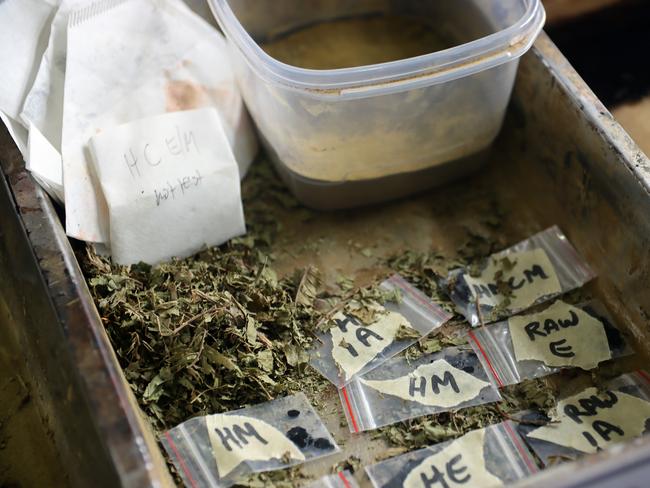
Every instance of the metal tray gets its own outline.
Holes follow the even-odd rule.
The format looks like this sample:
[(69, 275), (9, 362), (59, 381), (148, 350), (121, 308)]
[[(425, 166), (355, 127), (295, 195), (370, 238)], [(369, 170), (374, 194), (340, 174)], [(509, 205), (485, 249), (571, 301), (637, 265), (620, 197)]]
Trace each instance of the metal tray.
[[(5, 130), (0, 135), (0, 305), (10, 321), (0, 321), (3, 346), (20, 351), (19, 374), (27, 378), (42, 419), (75, 486), (173, 486), (155, 438), (141, 415), (120, 368), (55, 208), (25, 170), (22, 159)], [(645, 359), (650, 351), (650, 293), (645, 289), (650, 280), (650, 163), (579, 77), (547, 37), (543, 34), (523, 60), (505, 125), (486, 168), (469, 179), (475, 184), (490, 187), (509, 211), (503, 238), (509, 243), (550, 225), (558, 224), (600, 275), (591, 290), (627, 329)], [(432, 245), (455, 250), (459, 243), (455, 230), (460, 222), (470, 222), (482, 208), (481, 195), (471, 191), (472, 185), (461, 182), (411, 199), (353, 212), (342, 219), (335, 214), (322, 214), (308, 226), (287, 226), (288, 235), (299, 235), (303, 240), (328, 231), (328, 252), (317, 253), (295, 250), (292, 260), (316, 260), (321, 270), (333, 263), (353, 272), (363, 272), (363, 258), (340, 252), (353, 236), (362, 244), (381, 241), (382, 250), (425, 249)], [(607, 486), (641, 486), (650, 473), (650, 438), (642, 438), (613, 453), (603, 453), (547, 471), (522, 483), (526, 486), (584, 487)], [(453, 220), (437, 209), (451, 196), (464, 202), (453, 214)], [(349, 449), (364, 448), (357, 442), (349, 442)], [(305, 264), (286, 261), (286, 266)]]

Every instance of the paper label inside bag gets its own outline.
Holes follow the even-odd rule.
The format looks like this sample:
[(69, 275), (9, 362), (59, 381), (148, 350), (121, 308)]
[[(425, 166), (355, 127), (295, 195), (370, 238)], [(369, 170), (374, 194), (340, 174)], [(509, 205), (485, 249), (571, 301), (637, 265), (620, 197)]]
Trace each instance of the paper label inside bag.
[(205, 418), (214, 457), (220, 478), (224, 478), (240, 464), (249, 461), (269, 461), (273, 460), (304, 461), (305, 457), (295, 444), (277, 429), (265, 422), (256, 418), (238, 415), (212, 415)]
[(481, 380), (466, 372), (451, 365), (444, 359), (438, 359), (431, 363), (421, 365), (407, 375), (388, 380), (371, 380), (359, 379), (362, 383), (379, 392), (426, 405), (447, 408), (454, 407), (477, 397), (483, 388), (489, 387), (490, 383)]
[(546, 441), (587, 453), (593, 453), (612, 444), (629, 440), (639, 436), (645, 431), (646, 419), (650, 419), (650, 403), (637, 397), (616, 391), (608, 391), (600, 394), (596, 388), (588, 388), (580, 393), (559, 402), (557, 408), (557, 413), (550, 424), (539, 428), (528, 434), (528, 437)]
[(487, 470), (484, 455), (485, 429), (473, 431), (454, 441), (437, 453), (426, 458), (408, 474), (403, 484), (403, 488), (458, 487), (474, 487), (489, 488), (503, 486), (502, 481)]
[(330, 329), (333, 344), (332, 355), (334, 360), (348, 379), (357, 373), (394, 341), (400, 327), (411, 327), (407, 319), (397, 312), (388, 311), (378, 314), (378, 320), (371, 324), (365, 325), (353, 317), (340, 313), (336, 314), (333, 318), (336, 325)]
[(511, 317), (508, 322), (516, 359), (541, 361), (548, 366), (559, 367), (579, 367), (587, 370), (595, 368), (600, 362), (611, 359), (611, 353), (604, 327), (601, 321), (593, 317), (580, 308), (558, 301), (540, 313), (515, 317)]
[(503, 257), (490, 257), (488, 264), (479, 277), (473, 277), (468, 274), (463, 275), (474, 299), (478, 298), (480, 304), (495, 307), (509, 299), (508, 309), (517, 310), (529, 307), (542, 297), (561, 293), (561, 286), (553, 265), (544, 249), (538, 248), (533, 250), (513, 253)]
[(175, 257), (186, 257), (206, 246), (217, 245), (245, 232), (238, 169), (217, 113), (213, 108), (171, 113), (143, 119), (102, 132), (91, 140), (91, 147), (100, 183), (109, 209), (110, 227), (110, 245), (114, 260), (121, 264), (131, 264), (143, 261), (152, 264)]

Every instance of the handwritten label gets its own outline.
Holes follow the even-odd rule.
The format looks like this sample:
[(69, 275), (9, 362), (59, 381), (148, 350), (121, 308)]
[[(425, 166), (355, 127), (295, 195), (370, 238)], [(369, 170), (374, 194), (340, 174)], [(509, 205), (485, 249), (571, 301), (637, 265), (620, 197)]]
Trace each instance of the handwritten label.
[(218, 114), (213, 108), (192, 111), (167, 113), (104, 130), (91, 139), (90, 146), (96, 171), (108, 208), (109, 218), (110, 246), (114, 261), (121, 264), (130, 264), (142, 261), (152, 264), (175, 257), (186, 257), (206, 246), (216, 245), (245, 232), (238, 168)]
[(489, 382), (481, 380), (466, 372), (451, 365), (444, 359), (438, 359), (431, 363), (420, 365), (412, 372), (407, 375), (388, 380), (371, 380), (359, 379), (362, 383), (379, 392), (426, 405), (447, 408), (454, 407), (477, 397), (483, 388), (491, 386)]
[(511, 317), (508, 322), (516, 360), (532, 360), (541, 361), (548, 366), (559, 367), (579, 367), (587, 370), (595, 368), (600, 362), (611, 359), (611, 353), (604, 327), (601, 321), (593, 317), (581, 309), (565, 303), (561, 301), (557, 301), (541, 313)]
[(594, 453), (613, 444), (629, 440), (639, 436), (644, 432), (646, 420), (650, 418), (650, 403), (636, 397), (617, 391), (607, 391), (600, 394), (597, 389), (592, 387), (585, 390), (558, 403), (557, 412), (549, 425), (541, 427), (528, 434), (529, 437), (550, 442), (578, 450), (587, 453)]
[(544, 249), (538, 248), (533, 250), (513, 253), (500, 258), (490, 257), (488, 265), (478, 278), (465, 273), (464, 278), (474, 299), (478, 299), (480, 304), (495, 307), (502, 303), (507, 299), (510, 300), (508, 308), (512, 310), (518, 310), (526, 308), (533, 304), (540, 298), (561, 293), (562, 289), (554, 268), (547, 254)]
[(250, 461), (259, 461), (282, 460), (305, 461), (305, 456), (292, 441), (278, 430), (262, 420), (246, 416), (217, 414), (206, 417), (206, 421), (209, 437), (220, 478), (224, 478), (243, 462)]
[(433, 488), (474, 487), (489, 488), (503, 486), (503, 482), (487, 470), (484, 457), (485, 430), (481, 429), (469, 433), (454, 441), (437, 453), (426, 458), (408, 474), (403, 484), (403, 488)]
[(333, 318), (336, 325), (331, 329), (331, 333), (333, 344), (332, 356), (334, 360), (348, 379), (360, 371), (388, 346), (393, 343), (400, 327), (412, 327), (407, 319), (397, 312), (388, 311), (382, 307), (378, 320), (371, 324), (365, 325), (353, 317), (338, 312)]

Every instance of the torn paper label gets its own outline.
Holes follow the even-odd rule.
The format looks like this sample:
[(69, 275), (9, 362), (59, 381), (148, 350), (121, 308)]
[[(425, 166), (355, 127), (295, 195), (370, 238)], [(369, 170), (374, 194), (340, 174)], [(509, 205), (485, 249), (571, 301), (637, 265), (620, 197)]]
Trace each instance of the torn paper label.
[(557, 403), (557, 413), (549, 425), (541, 427), (529, 433), (528, 437), (553, 443), (587, 453), (594, 453), (613, 444), (629, 440), (639, 436), (645, 431), (646, 420), (650, 418), (650, 403), (634, 396), (617, 391), (608, 391), (600, 393), (596, 388), (592, 387)]
[(503, 486), (503, 482), (487, 470), (484, 455), (485, 429), (473, 431), (454, 441), (440, 451), (426, 458), (408, 474), (403, 484), (403, 488), (427, 488), (437, 486), (448, 488), (457, 487), (472, 487), (489, 488)]
[(611, 358), (611, 353), (603, 323), (583, 310), (558, 300), (545, 310), (539, 313), (508, 318), (508, 323), (516, 360), (532, 360), (541, 361), (548, 366), (559, 367), (578, 367), (588, 370), (595, 368), (598, 364)]
[(206, 421), (210, 442), (220, 478), (224, 478), (240, 464), (249, 461), (266, 461), (284, 459), (295, 461), (305, 461), (305, 456), (292, 441), (277, 429), (265, 422), (256, 418), (238, 415), (229, 415), (221, 414), (206, 417)]
[(515, 252), (502, 257), (490, 257), (487, 266), (478, 277), (473, 277), (466, 273), (464, 277), (473, 298), (478, 300), (481, 305), (496, 307), (508, 300), (508, 309), (515, 310), (526, 308), (534, 304), (540, 298), (561, 293), (562, 289), (555, 270), (545, 250), (540, 247), (529, 251)]
[(446, 408), (454, 407), (476, 398), (484, 388), (491, 386), (489, 382), (481, 380), (466, 372), (453, 366), (443, 359), (437, 359), (430, 363), (423, 364), (407, 375), (388, 380), (368, 380), (360, 378), (360, 382), (382, 393), (425, 405)]
[(202, 109), (193, 111), (170, 113), (144, 119), (107, 130), (92, 138), (90, 144), (96, 171), (107, 204), (110, 221), (110, 245), (113, 258), (119, 264), (131, 264), (143, 261), (152, 264), (175, 257), (187, 257), (204, 247), (217, 245), (245, 232), (244, 220), (237, 166), (215, 109)]
[(347, 378), (351, 378), (379, 354), (388, 346), (394, 342), (400, 327), (411, 327), (409, 322), (398, 312), (388, 311), (384, 309), (377, 314), (378, 320), (371, 324), (365, 325), (352, 316), (346, 315), (340, 312), (332, 318), (336, 325), (330, 329), (333, 344), (332, 357)]

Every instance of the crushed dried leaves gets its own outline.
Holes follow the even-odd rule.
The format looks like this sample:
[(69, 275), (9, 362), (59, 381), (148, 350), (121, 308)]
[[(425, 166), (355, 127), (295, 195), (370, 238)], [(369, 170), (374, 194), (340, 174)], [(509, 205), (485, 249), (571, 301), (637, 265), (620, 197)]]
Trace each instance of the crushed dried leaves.
[[(340, 276), (335, 284), (324, 284), (318, 270), (313, 265), (280, 279), (273, 269), (273, 243), (282, 230), (278, 213), (311, 214), (291, 197), (267, 164), (255, 164), (242, 188), (249, 233), (218, 248), (207, 249), (191, 258), (153, 267), (142, 264), (128, 267), (116, 266), (89, 247), (78, 256), (105, 327), (128, 381), (142, 409), (159, 432), (194, 416), (228, 411), (303, 390), (318, 407), (318, 394), (331, 385), (308, 366), (308, 350), (319, 332), (331, 326), (331, 319), (339, 310), (352, 314), (365, 323), (372, 323), (377, 303), (400, 299), (373, 286), (358, 289), (350, 277)], [(543, 380), (537, 380), (504, 389), (504, 402), (426, 417), (380, 429), (370, 434), (387, 442), (386, 452), (398, 453), (455, 437), (473, 429), (500, 421), (511, 412), (536, 406), (547, 406), (553, 402), (553, 391)], [(458, 258), (451, 259), (435, 252), (419, 253), (408, 251), (380, 262), (388, 269), (399, 273), (449, 311), (454, 311), (440, 284), (449, 269), (467, 264), (473, 257), (491, 254), (497, 245), (482, 233), (468, 232), (468, 243), (458, 251)], [(435, 335), (424, 339), (407, 349), (407, 357), (413, 358), (465, 342), (461, 333), (466, 326), (458, 316)], [(262, 487), (290, 487), (305, 479), (299, 468), (254, 475), (245, 486)], [(498, 229), (501, 212), (496, 210), (480, 225), (486, 229)], [(358, 468), (359, 460), (355, 458), (336, 468)], [(363, 248), (361, 255), (369, 257), (378, 253)], [(400, 337), (411, 337), (414, 331), (400, 330)]]

